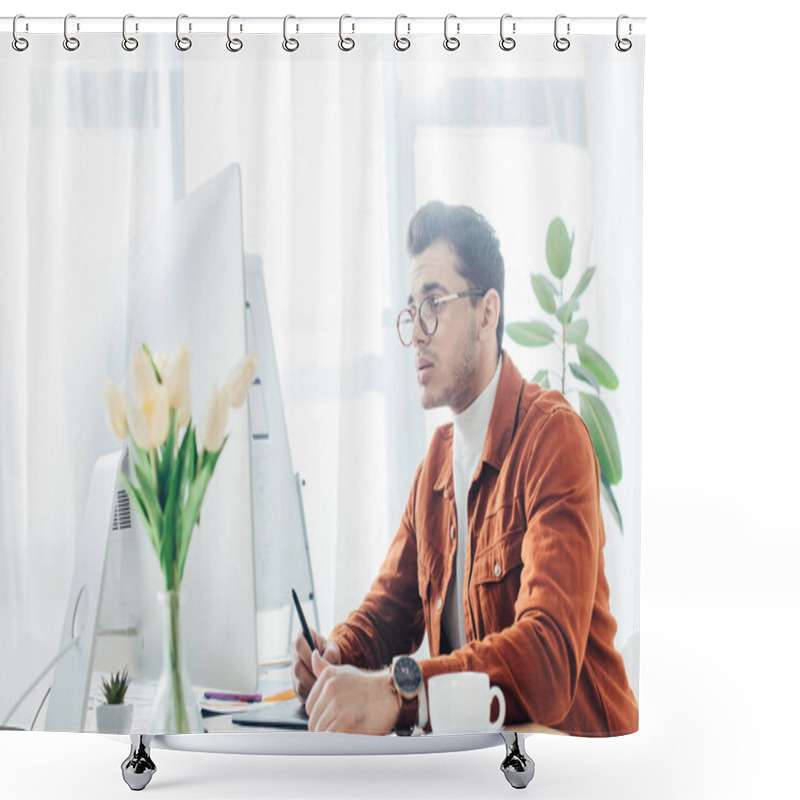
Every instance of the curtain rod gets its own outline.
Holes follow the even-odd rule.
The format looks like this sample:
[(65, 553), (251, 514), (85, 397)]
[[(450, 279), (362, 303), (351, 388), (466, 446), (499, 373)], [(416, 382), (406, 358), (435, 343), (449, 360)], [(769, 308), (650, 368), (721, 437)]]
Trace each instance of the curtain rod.
[[(338, 34), (340, 30), (347, 34), (380, 33), (393, 34), (397, 24), (402, 35), (443, 34), (445, 17), (359, 17), (346, 15), (342, 21), (337, 17), (316, 17), (294, 16), (290, 17), (289, 30), (296, 34)], [(616, 17), (571, 17), (559, 14), (559, 29), (571, 35), (616, 35), (618, 22)], [(461, 17), (450, 15), (449, 30), (455, 35), (495, 34), (499, 32), (500, 17)], [(231, 23), (233, 32), (247, 34), (282, 34), (284, 30), (284, 17), (234, 17)], [(554, 34), (555, 17), (515, 17), (506, 15), (505, 30), (512, 35)], [(70, 33), (122, 33), (122, 17), (83, 17), (75, 15), (69, 18)], [(16, 29), (18, 34), (63, 34), (65, 25), (64, 17), (35, 17), (19, 16)], [(181, 30), (194, 34), (225, 34), (228, 29), (228, 17), (181, 16)], [(176, 29), (176, 17), (141, 17), (131, 16), (127, 22), (128, 33), (174, 33)], [(624, 36), (644, 34), (646, 17), (623, 17), (621, 32)], [(0, 21), (0, 31), (12, 33), (13, 17), (2, 17)]]

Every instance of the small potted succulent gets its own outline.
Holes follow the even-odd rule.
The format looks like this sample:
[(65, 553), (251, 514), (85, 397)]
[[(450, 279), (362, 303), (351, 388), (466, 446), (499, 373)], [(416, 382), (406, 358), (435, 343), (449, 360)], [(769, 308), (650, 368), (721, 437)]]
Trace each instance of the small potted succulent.
[(122, 672), (112, 673), (109, 680), (102, 678), (102, 688), (106, 703), (97, 706), (96, 711), (97, 728), (100, 733), (129, 733), (131, 728), (133, 712), (133, 705), (124, 703), (124, 699), (130, 684), (127, 668)]

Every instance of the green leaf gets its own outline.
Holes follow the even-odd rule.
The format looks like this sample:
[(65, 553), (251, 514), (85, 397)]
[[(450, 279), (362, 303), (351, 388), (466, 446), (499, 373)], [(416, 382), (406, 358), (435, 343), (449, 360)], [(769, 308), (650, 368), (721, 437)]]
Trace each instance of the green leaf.
[(153, 531), (143, 499), (140, 492), (132, 482), (124, 475), (120, 473), (120, 479), (129, 498), (139, 514), (155, 552), (158, 557), (158, 547), (156, 537)]
[(622, 478), (622, 467), (618, 440), (614, 424), (608, 409), (599, 397), (580, 392), (580, 414), (586, 424), (590, 434), (601, 470), (605, 473), (610, 484), (617, 484)]
[(186, 456), (187, 460), (186, 477), (189, 487), (192, 481), (197, 477), (197, 456), (196, 433), (194, 426), (191, 426), (191, 438), (187, 449)]
[(594, 374), (579, 364), (572, 362), (568, 365), (574, 377), (588, 384), (597, 391), (599, 392), (600, 388), (599, 384)]
[(126, 475), (120, 474), (119, 476), (125, 491), (130, 501), (136, 509), (145, 525), (149, 525), (149, 520), (146, 508), (139, 491)]
[(568, 300), (557, 309), (555, 313), (556, 318), (563, 324), (569, 323), (575, 311), (579, 308), (579, 304), (577, 300)]
[(605, 359), (595, 350), (587, 344), (582, 343), (577, 345), (578, 354), (581, 365), (590, 370), (595, 376), (600, 384), (605, 387), (611, 389), (615, 389), (619, 387), (619, 382), (615, 372)]
[(567, 344), (576, 344), (584, 342), (588, 333), (588, 320), (584, 319), (580, 319), (568, 324), (565, 329), (565, 340)]
[(549, 225), (546, 238), (546, 255), (548, 266), (552, 274), (562, 280), (567, 273), (570, 265), (572, 244), (565, 225), (561, 217), (556, 217)]
[(219, 451), (215, 453), (204, 453), (201, 466), (197, 476), (190, 488), (186, 505), (180, 521), (180, 545), (178, 553), (178, 580), (182, 581), (185, 563), (194, 528), (199, 518), (202, 503), (217, 462), (227, 441), (228, 436), (226, 436)]
[(180, 552), (180, 543), (179, 539), (182, 532), (180, 528), (180, 502), (178, 494), (182, 480), (183, 464), (180, 459), (176, 459), (175, 464), (169, 475), (166, 504), (165, 504), (163, 529), (164, 531), (161, 555), (162, 567), (167, 583), (167, 590), (173, 588), (178, 553)]
[(139, 465), (141, 469), (146, 472), (150, 469), (149, 452), (139, 447), (134, 440), (132, 436), (129, 436), (129, 440), (135, 454), (134, 465)]
[(547, 313), (554, 313), (556, 309), (556, 299), (555, 301), (556, 292), (555, 288), (547, 278), (541, 275), (535, 274), (531, 274), (531, 284), (539, 305)]
[(540, 383), (541, 388), (549, 390), (551, 388), (549, 379), (549, 375), (546, 375), (542, 381)]
[(619, 528), (621, 533), (623, 533), (623, 525), (621, 513), (615, 498), (610, 484), (605, 474), (601, 471), (601, 486), (600, 484), (601, 493), (607, 504)]
[(541, 385), (541, 381), (548, 377), (549, 371), (548, 369), (540, 369), (533, 377), (532, 382), (536, 383)]
[(177, 462), (180, 466), (181, 472), (181, 477), (178, 488), (177, 495), (179, 503), (179, 507), (182, 509), (185, 503), (188, 485), (194, 477), (194, 458), (196, 458), (196, 453), (190, 452), (194, 447), (193, 430), (191, 420), (189, 420), (187, 427), (180, 445), (177, 457)]
[(167, 499), (168, 481), (171, 472), (174, 459), (174, 444), (176, 432), (176, 412), (174, 409), (170, 411), (170, 420), (168, 433), (161, 450), (161, 457), (158, 468), (159, 482), (159, 495), (161, 503), (165, 508)]
[(155, 361), (149, 348), (147, 344), (143, 342), (142, 347), (146, 354), (152, 367), (158, 383), (163, 385), (163, 380), (161, 375), (156, 365)]
[(595, 265), (585, 270), (578, 282), (569, 299), (576, 299), (581, 296), (588, 286), (596, 270)]
[(162, 519), (162, 512), (153, 482), (151, 473), (142, 469), (137, 463), (134, 467), (134, 469), (139, 485), (139, 489), (143, 503), (146, 508), (151, 527), (157, 539), (156, 546), (157, 555), (160, 554), (160, 547), (161, 545), (160, 534)]
[(506, 327), (506, 331), (512, 340), (521, 345), (528, 347), (539, 347), (548, 345), (554, 341), (555, 331), (551, 326), (541, 321), (536, 320), (529, 322), (519, 322), (509, 323)]

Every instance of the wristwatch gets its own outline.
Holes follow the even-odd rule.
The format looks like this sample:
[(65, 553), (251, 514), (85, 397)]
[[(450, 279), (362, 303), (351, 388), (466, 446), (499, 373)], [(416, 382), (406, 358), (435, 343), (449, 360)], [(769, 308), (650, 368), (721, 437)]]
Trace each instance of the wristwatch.
[(417, 661), (409, 656), (396, 656), (393, 661), (390, 670), (391, 686), (397, 697), (401, 708), (395, 728), (395, 732), (399, 735), (411, 735), (417, 723), (419, 708), (419, 698), (423, 683), (422, 674)]

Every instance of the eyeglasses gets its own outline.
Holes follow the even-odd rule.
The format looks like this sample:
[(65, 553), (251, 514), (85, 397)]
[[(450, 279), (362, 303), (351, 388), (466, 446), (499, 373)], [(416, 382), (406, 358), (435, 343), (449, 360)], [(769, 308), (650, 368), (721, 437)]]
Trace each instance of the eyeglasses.
[[(431, 295), (425, 298), (420, 304), (418, 313), (421, 328), (424, 334), (429, 337), (433, 336), (438, 327), (438, 314), (437, 310), (439, 306), (449, 301), (466, 297), (478, 296), (483, 297), (489, 289), (474, 289), (439, 297)], [(400, 311), (397, 320), (397, 328), (399, 337), (403, 346), (408, 347), (412, 345), (414, 323), (417, 310), (412, 305)]]

